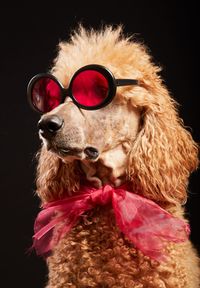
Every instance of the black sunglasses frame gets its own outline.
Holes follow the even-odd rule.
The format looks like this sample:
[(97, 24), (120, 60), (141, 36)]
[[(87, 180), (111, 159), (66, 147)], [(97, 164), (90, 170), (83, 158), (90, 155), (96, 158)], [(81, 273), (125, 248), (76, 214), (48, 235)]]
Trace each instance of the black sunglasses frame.
[[(110, 103), (112, 101), (116, 94), (116, 87), (121, 86), (138, 85), (138, 80), (134, 79), (116, 79), (110, 70), (105, 67), (101, 65), (96, 64), (92, 64), (84, 66), (76, 71), (72, 77), (69, 83), (69, 87), (67, 89), (60, 83), (56, 77), (51, 74), (47, 73), (41, 73), (34, 76), (29, 82), (27, 88), (27, 93), (28, 101), (30, 105), (33, 109), (41, 114), (44, 114), (48, 112), (43, 112), (38, 109), (37, 108), (33, 103), (32, 100), (32, 91), (37, 80), (44, 77), (50, 78), (56, 82), (60, 88), (61, 94), (61, 99), (60, 104), (64, 103), (65, 100), (68, 95), (71, 98), (75, 105), (82, 109), (89, 110), (96, 110), (104, 107)], [(107, 79), (109, 88), (108, 95), (101, 104), (94, 106), (87, 106), (80, 104), (72, 93), (72, 88), (73, 82), (77, 75), (81, 72), (85, 71), (86, 70), (93, 70), (99, 72)]]

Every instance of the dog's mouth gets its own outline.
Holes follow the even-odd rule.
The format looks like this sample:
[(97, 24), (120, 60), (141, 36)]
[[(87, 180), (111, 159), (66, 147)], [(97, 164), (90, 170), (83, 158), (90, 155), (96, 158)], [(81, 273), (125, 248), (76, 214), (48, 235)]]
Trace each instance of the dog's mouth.
[(48, 144), (47, 146), (47, 150), (48, 150), (56, 154), (61, 157), (65, 157), (64, 158), (68, 156), (75, 156), (79, 158), (82, 158), (82, 149), (81, 149), (74, 147), (63, 146)]
[(65, 158), (69, 156), (73, 156), (76, 158), (80, 159), (97, 160), (99, 155), (99, 151), (94, 147), (88, 146), (84, 149), (82, 149), (75, 147), (62, 146), (54, 145), (47, 145), (47, 149), (55, 153), (62, 158)]

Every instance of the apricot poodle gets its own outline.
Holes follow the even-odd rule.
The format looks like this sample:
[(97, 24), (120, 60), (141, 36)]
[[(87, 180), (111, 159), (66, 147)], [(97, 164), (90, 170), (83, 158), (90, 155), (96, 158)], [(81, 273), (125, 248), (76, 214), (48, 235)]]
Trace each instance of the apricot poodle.
[(33, 246), (38, 254), (44, 256), (49, 270), (46, 288), (86, 288), (90, 287), (135, 288), (199, 288), (199, 256), (190, 239), (190, 230), (184, 207), (187, 197), (187, 188), (189, 176), (198, 166), (198, 147), (178, 114), (177, 104), (168, 91), (159, 74), (161, 68), (154, 64), (148, 49), (133, 36), (125, 35), (121, 26), (106, 26), (98, 30), (84, 28), (80, 26), (72, 32), (68, 41), (59, 43), (57, 55), (47, 73), (37, 75), (30, 80), (28, 87), (28, 97), (33, 108), (42, 114), (38, 126), (42, 147), (38, 154), (37, 177), (37, 193), (41, 199), (41, 209), (34, 226)]

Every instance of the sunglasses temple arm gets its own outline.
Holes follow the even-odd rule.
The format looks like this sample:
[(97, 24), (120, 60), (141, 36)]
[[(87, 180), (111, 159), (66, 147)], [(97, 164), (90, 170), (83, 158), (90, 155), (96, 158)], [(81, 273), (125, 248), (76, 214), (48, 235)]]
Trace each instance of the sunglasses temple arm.
[(115, 79), (116, 83), (116, 86), (123, 86), (134, 85), (138, 85), (138, 80), (134, 79)]

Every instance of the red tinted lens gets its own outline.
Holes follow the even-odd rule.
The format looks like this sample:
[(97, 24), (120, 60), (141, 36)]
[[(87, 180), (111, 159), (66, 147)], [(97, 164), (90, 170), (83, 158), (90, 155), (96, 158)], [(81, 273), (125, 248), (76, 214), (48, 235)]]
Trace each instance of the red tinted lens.
[(93, 70), (86, 70), (77, 74), (73, 81), (72, 86), (72, 92), (73, 96), (79, 104), (83, 105), (87, 107), (97, 106), (103, 103), (106, 98), (108, 97), (109, 89), (109, 85), (108, 81), (105, 76), (101, 73), (97, 71)]
[(33, 84), (31, 97), (32, 103), (36, 109), (43, 113), (49, 112), (50, 111), (56, 107), (61, 103), (61, 89), (58, 83), (54, 80), (49, 77), (41, 77)]

